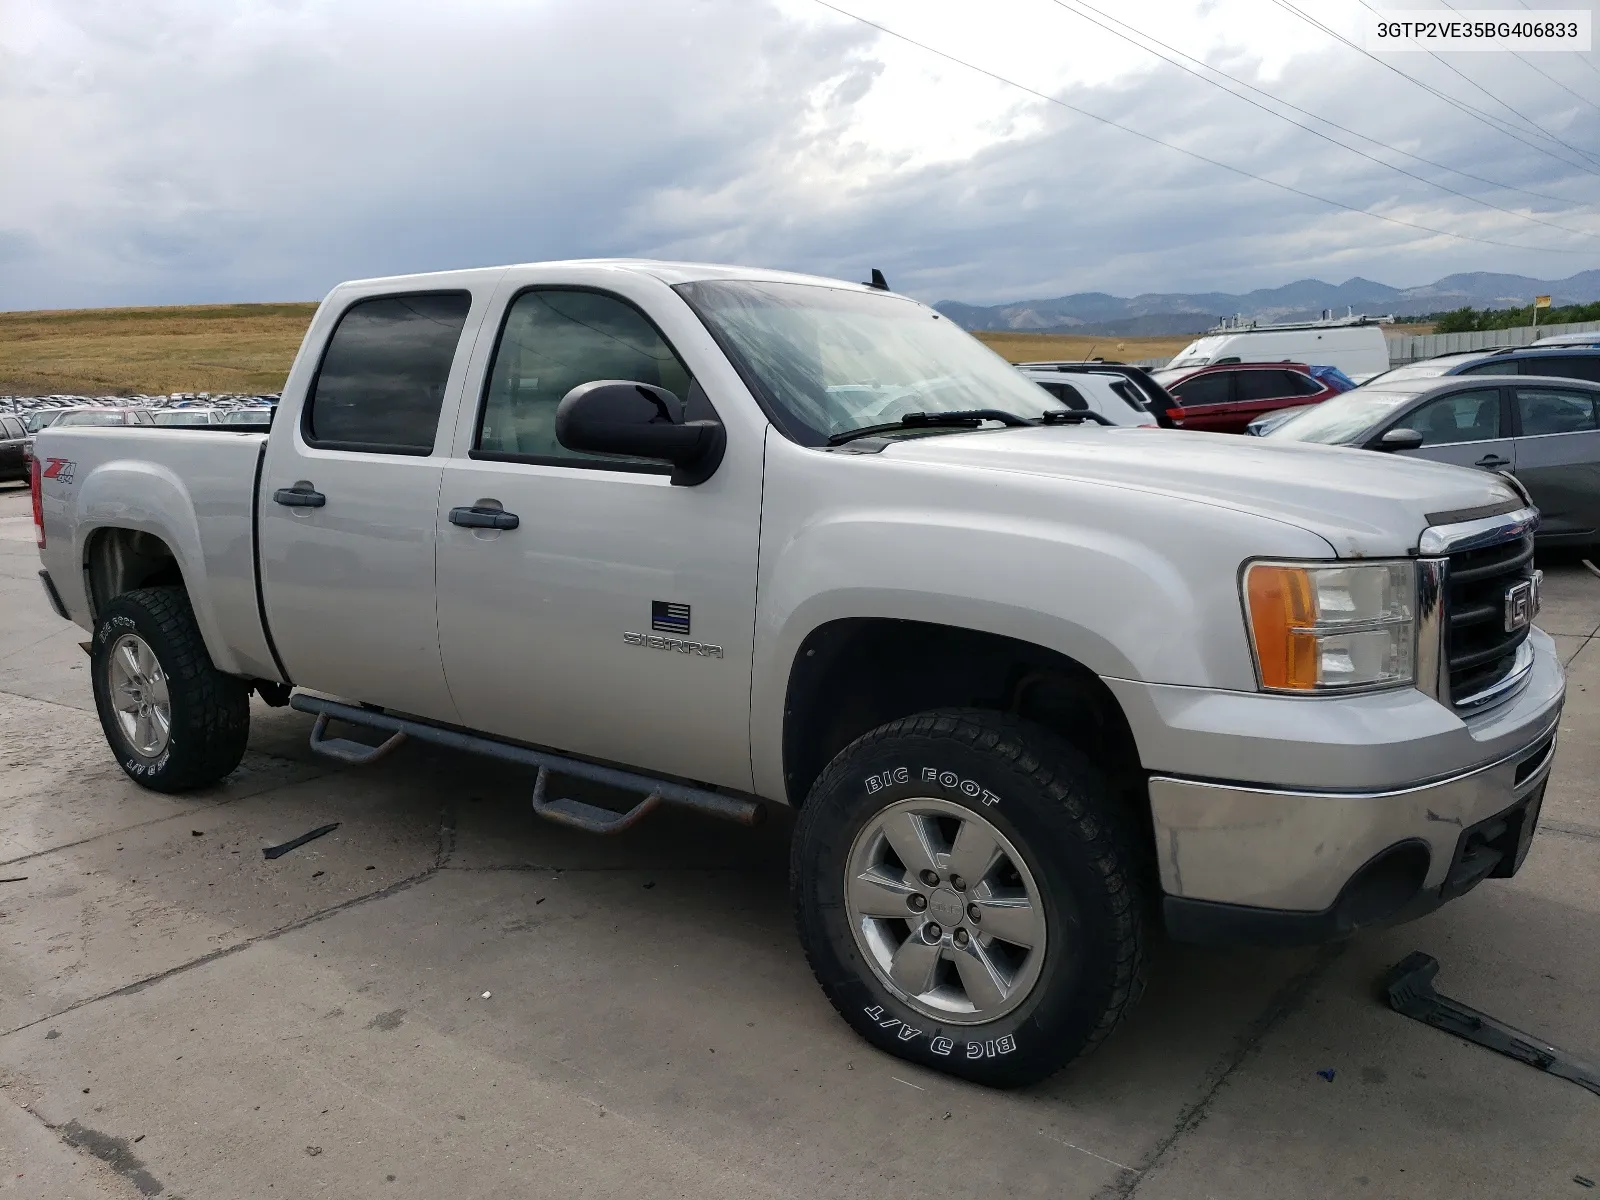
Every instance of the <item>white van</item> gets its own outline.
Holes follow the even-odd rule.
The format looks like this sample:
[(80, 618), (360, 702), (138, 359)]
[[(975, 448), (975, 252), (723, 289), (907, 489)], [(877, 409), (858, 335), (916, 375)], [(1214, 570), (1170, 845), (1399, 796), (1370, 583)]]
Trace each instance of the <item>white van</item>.
[(1166, 365), (1166, 369), (1186, 369), (1232, 362), (1270, 362), (1287, 361), (1311, 365), (1337, 367), (1358, 384), (1390, 368), (1389, 353), (1381, 322), (1391, 319), (1356, 316), (1277, 325), (1231, 324), (1221, 325), (1192, 342)]

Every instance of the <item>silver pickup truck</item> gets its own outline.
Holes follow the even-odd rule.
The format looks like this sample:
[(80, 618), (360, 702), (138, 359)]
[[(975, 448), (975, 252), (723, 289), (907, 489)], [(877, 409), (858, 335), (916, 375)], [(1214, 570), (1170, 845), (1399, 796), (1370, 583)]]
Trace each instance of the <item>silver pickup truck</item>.
[[(360, 281), (335, 288), (312, 321), (268, 433), (154, 428), (44, 430), (33, 491), (46, 589), (59, 613), (92, 631), (93, 690), (109, 744), (130, 777), (160, 791), (214, 784), (235, 769), (246, 746), (251, 695), (314, 713), (313, 745), (348, 762), (368, 761), (410, 737), (526, 763), (538, 814), (602, 833), (629, 827), (664, 802), (752, 822), (771, 804), (796, 808), (791, 880), (800, 938), (824, 992), (851, 1026), (884, 1051), (993, 1085), (1039, 1079), (1103, 1040), (1140, 996), (1151, 929), (1196, 942), (1309, 943), (1419, 914), (1521, 864), (1536, 823), (1565, 687), (1551, 640), (1536, 628), (1535, 511), (1508, 477), (1358, 451), (1098, 423), (1061, 405), (935, 311), (879, 287), (743, 268), (593, 260)], [(625, 812), (558, 795), (574, 776), (638, 797)]]

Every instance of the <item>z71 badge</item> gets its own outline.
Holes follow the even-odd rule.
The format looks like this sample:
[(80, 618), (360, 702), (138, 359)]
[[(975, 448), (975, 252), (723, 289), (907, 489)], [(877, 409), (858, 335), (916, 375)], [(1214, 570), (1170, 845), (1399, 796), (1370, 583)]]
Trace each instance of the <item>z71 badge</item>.
[(75, 468), (75, 463), (71, 460), (51, 457), (45, 460), (40, 478), (58, 480), (64, 484), (72, 484)]

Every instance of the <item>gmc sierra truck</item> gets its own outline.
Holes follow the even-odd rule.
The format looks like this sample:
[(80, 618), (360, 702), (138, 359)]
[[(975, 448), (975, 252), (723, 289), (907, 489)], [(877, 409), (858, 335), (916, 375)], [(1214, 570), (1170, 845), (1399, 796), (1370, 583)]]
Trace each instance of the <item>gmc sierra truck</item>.
[[(131, 778), (158, 791), (213, 785), (237, 767), (247, 743), (251, 695), (313, 713), (312, 745), (353, 764), (418, 738), (527, 764), (537, 814), (601, 833), (629, 827), (663, 803), (751, 822), (773, 804), (797, 808), (790, 881), (800, 938), (824, 993), (859, 1034), (889, 1053), (995, 1086), (1038, 1080), (1102, 1041), (1140, 996), (1150, 929), (1208, 943), (1307, 944), (1417, 915), (1523, 863), (1551, 764), (1565, 681), (1551, 639), (1536, 628), (1535, 511), (1510, 477), (1357, 451), (1158, 429), (1107, 427), (1062, 405), (934, 310), (882, 288), (759, 270), (643, 261), (582, 261), (387, 278), (337, 286), (313, 318), (268, 433), (212, 428), (47, 429), (40, 434), (33, 484), (45, 588), (58, 613), (91, 631), (93, 693), (111, 750)], [(609, 784), (637, 800), (616, 810), (558, 795), (573, 776)]]

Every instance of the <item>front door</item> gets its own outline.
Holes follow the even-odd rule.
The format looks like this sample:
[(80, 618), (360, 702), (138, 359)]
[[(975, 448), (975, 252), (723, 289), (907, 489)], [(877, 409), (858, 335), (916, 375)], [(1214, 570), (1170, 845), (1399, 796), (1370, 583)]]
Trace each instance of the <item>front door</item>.
[(1600, 526), (1600, 419), (1600, 404), (1594, 393), (1548, 385), (1515, 386), (1512, 399), (1519, 424), (1515, 444), (1515, 473), (1541, 512), (1540, 534), (1593, 539)]
[(267, 620), (280, 658), (295, 685), (435, 719), (455, 720), (439, 656), (435, 607), (435, 526), (442, 465), (433, 453), (444, 401), (460, 384), (453, 368), (471, 302), (467, 291), (377, 297), (358, 301), (341, 315), (307, 395), (299, 427), (273, 431), (259, 489), (260, 567)]
[[(638, 308), (608, 291), (531, 287), (511, 299), (482, 388), (481, 408), (468, 456), (446, 463), (439, 506), (439, 626), (445, 671), (464, 725), (586, 757), (743, 789), (749, 789), (748, 715), (761, 493), (761, 446), (731, 444), (716, 474), (698, 486), (671, 486), (665, 463), (575, 455), (555, 441), (556, 406), (571, 387), (605, 378), (659, 384), (684, 401), (688, 420), (716, 415), (688, 366)], [(500, 529), (483, 523), (485, 514), (501, 513)]]
[(1513, 464), (1513, 442), (1503, 423), (1501, 391), (1497, 386), (1465, 391), (1452, 392), (1423, 403), (1385, 428), (1412, 428), (1424, 436), (1421, 448), (1399, 452), (1407, 455), (1460, 465), (1498, 471), (1509, 470)]

